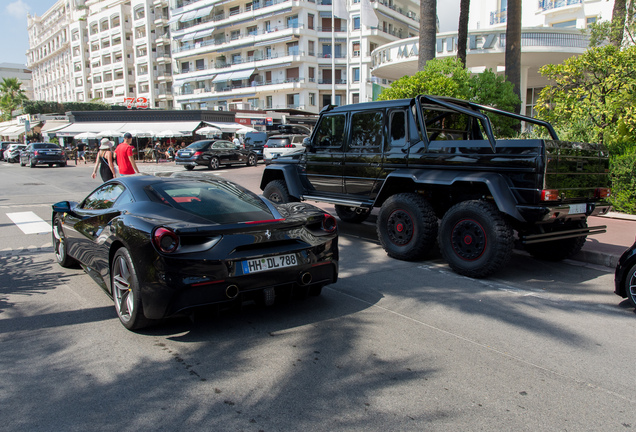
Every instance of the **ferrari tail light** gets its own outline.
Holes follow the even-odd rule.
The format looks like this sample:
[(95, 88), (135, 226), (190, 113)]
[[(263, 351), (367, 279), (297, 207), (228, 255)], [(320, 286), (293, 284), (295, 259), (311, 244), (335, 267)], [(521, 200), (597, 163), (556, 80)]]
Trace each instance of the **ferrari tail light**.
[(323, 217), (322, 225), (322, 229), (328, 233), (332, 233), (336, 231), (337, 227), (337, 223), (335, 218), (332, 215), (325, 213)]
[(164, 227), (160, 227), (155, 230), (152, 237), (153, 244), (162, 252), (167, 253), (173, 253), (178, 249), (179, 245), (179, 237), (172, 231)]
[(542, 190), (541, 195), (541, 201), (555, 201), (559, 199), (559, 191), (554, 189), (550, 189), (552, 190)]

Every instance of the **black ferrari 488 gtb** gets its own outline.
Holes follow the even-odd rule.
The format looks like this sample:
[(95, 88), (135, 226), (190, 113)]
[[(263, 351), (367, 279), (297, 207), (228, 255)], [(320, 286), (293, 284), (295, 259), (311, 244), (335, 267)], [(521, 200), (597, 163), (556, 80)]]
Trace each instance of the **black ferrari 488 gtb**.
[(113, 179), (100, 186), (79, 203), (63, 201), (53, 205), (53, 241), (57, 262), (64, 267), (80, 266), (113, 298), (119, 319), (125, 327), (132, 330), (147, 326), (151, 321), (175, 315), (197, 306), (252, 300), (268, 305), (280, 294), (319, 295), (324, 285), (336, 282), (338, 275), (338, 253), (336, 219), (317, 207), (303, 203), (275, 204), (229, 181), (194, 178), (165, 178), (150, 176), (132, 176)]

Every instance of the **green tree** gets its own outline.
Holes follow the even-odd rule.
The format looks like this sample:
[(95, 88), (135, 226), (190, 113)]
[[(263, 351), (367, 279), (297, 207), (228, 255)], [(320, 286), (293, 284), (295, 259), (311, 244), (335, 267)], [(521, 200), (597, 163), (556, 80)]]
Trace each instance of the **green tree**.
[(3, 78), (2, 82), (0, 82), (0, 108), (3, 120), (11, 120), (12, 116), (12, 112), (22, 106), (23, 103), (28, 100), (25, 93), (24, 89), (21, 88), (22, 83), (16, 78)]
[(540, 69), (540, 73), (551, 81), (552, 85), (544, 88), (541, 92), (535, 108), (540, 117), (550, 122), (558, 129), (566, 130), (570, 135), (570, 139), (592, 142), (599, 142), (607, 146), (612, 154), (617, 155), (631, 152), (636, 134), (636, 52), (636, 47), (630, 47), (622, 50), (613, 45), (608, 45), (589, 49), (582, 55), (569, 58), (560, 65), (546, 65)]
[[(385, 100), (412, 98), (420, 94), (451, 97), (462, 99), (508, 111), (512, 111), (520, 103), (518, 98), (513, 91), (512, 84), (505, 81), (504, 77), (496, 74), (490, 70), (485, 71), (479, 74), (472, 74), (464, 68), (460, 60), (456, 58), (447, 57), (429, 61), (423, 70), (412, 76), (406, 76), (392, 83), (390, 87), (383, 90), (378, 99)], [(511, 136), (515, 135), (514, 126), (520, 122), (502, 116), (488, 115), (491, 117), (495, 134), (500, 137)]]

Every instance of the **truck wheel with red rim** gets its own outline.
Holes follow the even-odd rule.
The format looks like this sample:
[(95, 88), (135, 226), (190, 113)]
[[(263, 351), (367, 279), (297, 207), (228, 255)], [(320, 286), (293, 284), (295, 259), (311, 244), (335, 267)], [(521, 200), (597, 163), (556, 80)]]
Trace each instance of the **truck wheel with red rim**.
[(495, 272), (507, 263), (510, 258), (514, 241), (513, 232), (494, 204), (483, 201), (466, 201), (457, 204), (449, 209), (442, 219), (440, 227), (438, 241), (442, 255), (452, 269), (459, 274), (475, 278), (483, 278)]
[(379, 211), (376, 228), (378, 236), (382, 246), (389, 256), (397, 259), (410, 261), (421, 259), (434, 248), (437, 235), (438, 220), (430, 204), (420, 195), (413, 193), (395, 194), (386, 200)]

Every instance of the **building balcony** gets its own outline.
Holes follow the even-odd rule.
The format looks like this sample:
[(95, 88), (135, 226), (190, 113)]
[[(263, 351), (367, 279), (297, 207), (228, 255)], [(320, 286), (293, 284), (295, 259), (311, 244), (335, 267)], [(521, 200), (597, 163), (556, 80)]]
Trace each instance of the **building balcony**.
[(554, 10), (559, 9), (560, 12), (563, 8), (570, 6), (577, 7), (582, 7), (583, 0), (538, 0), (538, 9), (541, 11), (546, 12)]
[(169, 18), (166, 16), (159, 16), (155, 18), (154, 23), (155, 26), (164, 26), (168, 25)]
[(168, 6), (168, 1), (166, 0), (156, 0), (151, 4), (155, 7), (164, 7)]

